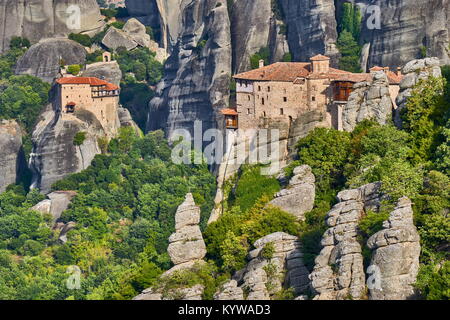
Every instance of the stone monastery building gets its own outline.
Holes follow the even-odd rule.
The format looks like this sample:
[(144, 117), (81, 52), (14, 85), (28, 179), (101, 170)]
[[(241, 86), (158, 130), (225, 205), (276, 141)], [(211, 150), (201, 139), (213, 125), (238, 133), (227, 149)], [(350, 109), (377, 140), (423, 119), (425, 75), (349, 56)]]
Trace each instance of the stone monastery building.
[(260, 60), (260, 68), (235, 75), (236, 85), (237, 105), (236, 109), (228, 109), (222, 110), (226, 120), (226, 126), (230, 129), (254, 129), (259, 127), (262, 120), (267, 119), (280, 120), (289, 124), (307, 111), (316, 110), (324, 111), (328, 125), (342, 131), (342, 111), (348, 100), (350, 94), (353, 90), (353, 84), (360, 82), (372, 82), (372, 72), (384, 71), (388, 78), (393, 107), (396, 108), (395, 101), (399, 91), (399, 86), (402, 76), (399, 71), (395, 73), (386, 68), (376, 67), (372, 68), (370, 73), (352, 73), (330, 67), (330, 58), (322, 55), (318, 55), (311, 58), (309, 63), (295, 62), (280, 62), (266, 66)]
[(117, 86), (104, 80), (94, 77), (77, 77), (72, 76), (60, 78), (56, 81), (57, 109), (60, 110), (62, 117), (69, 118), (78, 110), (85, 110), (91, 112), (101, 124), (107, 133), (112, 133), (116, 125), (120, 88)]

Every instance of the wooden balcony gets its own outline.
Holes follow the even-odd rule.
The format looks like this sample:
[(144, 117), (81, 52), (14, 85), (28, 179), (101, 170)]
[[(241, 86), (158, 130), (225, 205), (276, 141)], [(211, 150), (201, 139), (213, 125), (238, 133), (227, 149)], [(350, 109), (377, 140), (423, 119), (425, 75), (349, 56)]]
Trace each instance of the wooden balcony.
[(352, 82), (348, 82), (340, 81), (334, 83), (334, 89), (333, 87), (334, 93), (333, 100), (336, 102), (347, 102), (351, 93), (352, 93), (354, 83)]

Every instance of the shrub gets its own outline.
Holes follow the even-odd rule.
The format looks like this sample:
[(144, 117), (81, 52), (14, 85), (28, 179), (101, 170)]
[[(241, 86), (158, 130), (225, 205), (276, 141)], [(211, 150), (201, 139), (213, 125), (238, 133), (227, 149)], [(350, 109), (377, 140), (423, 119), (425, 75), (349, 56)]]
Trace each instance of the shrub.
[(90, 47), (93, 43), (92, 39), (87, 35), (85, 34), (80, 34), (70, 33), (68, 37), (69, 39), (79, 43), (80, 44), (86, 47)]
[(73, 143), (76, 146), (81, 146), (84, 142), (86, 138), (86, 132), (79, 132), (74, 136)]
[(81, 70), (81, 66), (79, 65), (70, 65), (69, 67), (68, 65), (67, 72), (75, 76), (79, 74)]

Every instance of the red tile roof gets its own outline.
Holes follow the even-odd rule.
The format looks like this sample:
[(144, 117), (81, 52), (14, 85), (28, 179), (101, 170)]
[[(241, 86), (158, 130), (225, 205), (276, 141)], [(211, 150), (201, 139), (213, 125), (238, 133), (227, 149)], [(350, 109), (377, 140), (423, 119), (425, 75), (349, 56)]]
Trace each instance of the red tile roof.
[(109, 91), (115, 90), (119, 89), (119, 87), (104, 80), (94, 77), (64, 77), (57, 80), (56, 81), (57, 83), (62, 85), (69, 84), (75, 84), (73, 85), (82, 84), (88, 84), (91, 86), (106, 86), (106, 90)]
[[(357, 82), (372, 81), (372, 75), (369, 73), (353, 73), (329, 67), (329, 73), (311, 74), (311, 63), (291, 62), (278, 62), (261, 68), (238, 74), (234, 76), (235, 79), (255, 81), (269, 81), (292, 82), (298, 81), (299, 78), (320, 79), (328, 79), (338, 81), (345, 81), (357, 83)], [(402, 77), (391, 71), (387, 71), (387, 73), (390, 84), (399, 84), (402, 79)], [(310, 59), (323, 59), (324, 56), (318, 55)], [(385, 70), (382, 67), (381, 70)]]
[(309, 59), (312, 61), (319, 61), (330, 60), (330, 58), (321, 54), (319, 54)]
[(224, 109), (222, 109), (221, 112), (222, 114), (227, 115), (237, 116), (238, 114), (236, 110), (228, 108)]
[(238, 74), (233, 77), (239, 79), (248, 80), (271, 81), (277, 81), (292, 82), (296, 79), (300, 77), (304, 78), (308, 76), (310, 72), (310, 63), (284, 62), (278, 62), (261, 68)]

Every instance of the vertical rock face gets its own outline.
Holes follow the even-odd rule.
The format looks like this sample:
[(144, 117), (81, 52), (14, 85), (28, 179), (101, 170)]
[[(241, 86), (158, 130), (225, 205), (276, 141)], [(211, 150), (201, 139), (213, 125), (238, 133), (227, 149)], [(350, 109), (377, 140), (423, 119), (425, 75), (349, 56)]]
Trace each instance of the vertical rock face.
[(228, 105), (231, 68), (231, 51), (228, 14), (226, 2), (215, 0), (206, 0), (202, 1), (192, 1), (184, 7), (182, 31), (177, 44), (165, 65), (165, 78), (158, 84), (155, 98), (150, 103), (150, 110), (147, 125), (148, 131), (162, 128), (166, 129), (166, 134), (170, 137), (174, 130), (182, 128), (193, 132), (194, 119), (202, 121), (203, 130), (216, 127), (217, 123), (218, 111)]
[[(249, 262), (243, 271), (240, 288), (249, 293), (246, 300), (269, 300), (271, 296), (279, 292), (283, 288), (292, 288), (297, 296), (303, 293), (309, 286), (309, 273), (304, 264), (302, 248), (297, 237), (281, 232), (277, 232), (264, 237), (256, 241), (254, 244), (255, 249), (248, 254)], [(274, 249), (272, 256), (267, 256), (264, 252), (265, 248), (268, 244), (272, 244)]]
[(343, 110), (343, 130), (352, 132), (358, 123), (366, 119), (372, 119), (383, 125), (387, 123), (392, 117), (393, 104), (389, 89), (389, 82), (386, 74), (382, 71), (374, 73), (372, 82), (362, 82), (354, 85), (354, 90), (351, 94), (348, 101)]
[(196, 207), (192, 194), (188, 193), (185, 200), (178, 208), (175, 217), (175, 226), (176, 232), (171, 235), (169, 239), (168, 253), (172, 261), (176, 266), (194, 261), (203, 259), (206, 254), (206, 247), (199, 227), (200, 217), (200, 209), (197, 205)]
[(333, 0), (315, 0), (309, 1), (287, 0), (279, 0), (283, 9), (288, 30), (287, 36), (291, 53), (296, 61), (309, 61), (309, 58), (317, 54), (324, 54), (332, 58), (335, 63), (339, 55), (336, 45), (337, 39), (337, 25), (335, 15), (335, 6)]
[(440, 62), (438, 58), (425, 58), (427, 59), (414, 60), (410, 61), (404, 66), (402, 71), (404, 76), (400, 84), (400, 91), (397, 97), (396, 102), (398, 107), (395, 112), (394, 122), (398, 127), (402, 127), (401, 112), (405, 107), (406, 109), (407, 100), (412, 94), (415, 85), (421, 80), (425, 80), (432, 76), (435, 77), (441, 77), (442, 75), (440, 67)]
[[(101, 124), (93, 114), (84, 110), (79, 110), (74, 113), (74, 116), (69, 119), (62, 119), (60, 113), (54, 110), (50, 104), (41, 116), (42, 120), (36, 125), (32, 138), (33, 142), (33, 151), (30, 157), (30, 168), (33, 172), (33, 179), (32, 188), (39, 188), (43, 193), (47, 193), (51, 190), (51, 185), (69, 174), (77, 172), (87, 168), (95, 155), (100, 153), (101, 151), (98, 145), (98, 138), (106, 136), (106, 133)], [(74, 137), (79, 132), (86, 132), (86, 137), (83, 143), (79, 146), (74, 145)], [(116, 130), (119, 126), (119, 121), (117, 117)]]
[(311, 167), (305, 165), (294, 168), (294, 175), (289, 183), (289, 187), (280, 191), (270, 203), (295, 216), (299, 220), (304, 220), (304, 214), (312, 210), (314, 205), (315, 195), (315, 176), (313, 175)]
[(23, 165), (25, 161), (22, 149), (22, 130), (16, 121), (12, 120), (0, 120), (0, 193), (5, 191), (5, 190), (8, 185), (16, 183), (21, 165)]
[(58, 1), (38, 0), (3, 0), (0, 4), (0, 52), (8, 50), (11, 38), (15, 36), (20, 36), (28, 39), (34, 43), (44, 38), (48, 38), (60, 36), (66, 36), (71, 33), (87, 32), (93, 34), (100, 30), (104, 25), (96, 0), (62, 0)]
[[(175, 273), (185, 270), (189, 270), (195, 272), (196, 268), (200, 267), (205, 263), (202, 259), (206, 256), (206, 247), (199, 227), (200, 217), (200, 209), (195, 203), (192, 194), (188, 193), (184, 201), (177, 209), (175, 216), (175, 226), (176, 232), (171, 235), (169, 239), (168, 253), (175, 266), (161, 275), (162, 282), (166, 278), (170, 278)], [(132, 300), (201, 300), (204, 289), (203, 285), (194, 285), (196, 286), (185, 288), (175, 288), (171, 289), (166, 292), (159, 287), (145, 289), (140, 295), (137, 296)]]
[(57, 38), (55, 39), (45, 39), (30, 47), (28, 51), (18, 60), (15, 70), (15, 74), (26, 74), (38, 77), (44, 81), (51, 83), (59, 75), (61, 63), (65, 65), (80, 64), (84, 64), (86, 59), (86, 51), (83, 46), (72, 40), (61, 38)]
[(390, 215), (389, 219), (383, 223), (384, 229), (375, 234), (368, 240), (367, 245), (373, 252), (371, 265), (379, 268), (377, 272), (380, 279), (379, 285), (370, 286), (370, 299), (377, 300), (404, 300), (413, 298), (415, 294), (413, 286), (415, 282), (419, 267), (420, 245), (420, 238), (416, 228), (413, 223), (413, 214), (411, 201), (407, 197), (400, 199), (395, 209)]
[(250, 66), (250, 56), (266, 46), (271, 50), (271, 56), (273, 61), (278, 61), (282, 59), (283, 55), (289, 51), (285, 37), (280, 31), (280, 26), (281, 22), (277, 20), (272, 10), (272, 0), (236, 0), (232, 6), (231, 27), (231, 32), (233, 51), (233, 73), (240, 73), (248, 70)]
[(338, 202), (327, 215), (326, 222), (330, 228), (324, 233), (321, 243), (323, 247), (319, 255), (316, 259), (314, 269), (310, 276), (313, 290), (317, 295), (314, 299), (323, 300), (341, 300), (350, 298), (355, 299), (360, 299), (364, 297), (365, 293), (365, 277), (361, 245), (357, 242), (357, 229), (358, 223), (368, 208), (376, 209), (378, 205), (380, 183), (373, 183), (357, 189), (341, 191), (338, 195), (339, 204)]
[[(443, 0), (424, 0), (384, 1), (359, 0), (355, 2), (363, 7), (364, 19), (362, 27), (361, 42), (371, 43), (368, 61), (369, 67), (376, 65), (395, 67), (400, 66), (408, 61), (421, 57), (421, 46), (427, 46), (427, 55), (439, 57), (445, 63), (449, 62), (448, 48), (450, 43), (449, 36), (450, 2)], [(380, 29), (372, 29), (374, 15), (370, 12), (366, 12), (366, 7), (374, 5), (378, 6), (380, 14)]]

